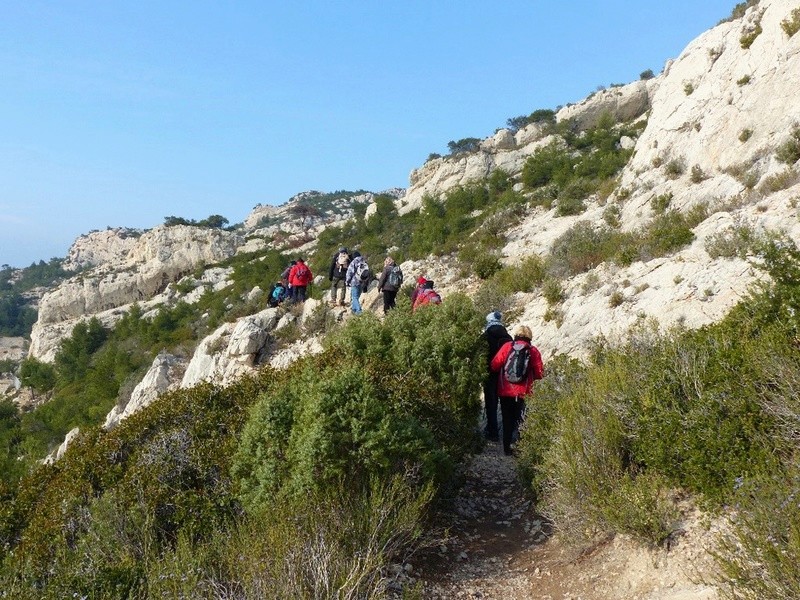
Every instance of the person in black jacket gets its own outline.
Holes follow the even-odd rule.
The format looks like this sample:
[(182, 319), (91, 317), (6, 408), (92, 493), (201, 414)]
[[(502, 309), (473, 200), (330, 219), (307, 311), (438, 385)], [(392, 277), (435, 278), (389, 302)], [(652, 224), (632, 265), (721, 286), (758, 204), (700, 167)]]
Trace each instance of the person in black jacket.
[(486, 426), (484, 430), (485, 437), (492, 441), (499, 441), (498, 414), (498, 373), (494, 373), (488, 367), (500, 348), (507, 342), (512, 341), (512, 337), (508, 332), (502, 322), (502, 314), (498, 311), (493, 311), (486, 316), (486, 325), (482, 336), (487, 340), (488, 348), (487, 361), (488, 375), (483, 384), (483, 388), (486, 416)]
[(387, 257), (384, 263), (384, 267), (381, 275), (378, 281), (378, 289), (383, 295), (383, 301), (384, 315), (390, 310), (395, 307), (396, 296), (403, 282), (403, 275), (401, 270), (392, 257)]
[(346, 274), (352, 258), (348, 252), (346, 247), (340, 247), (338, 251), (333, 256), (329, 271), (329, 280), (332, 284), (330, 302), (334, 307), (337, 303), (337, 290), (339, 295), (338, 306), (345, 306), (346, 287)]

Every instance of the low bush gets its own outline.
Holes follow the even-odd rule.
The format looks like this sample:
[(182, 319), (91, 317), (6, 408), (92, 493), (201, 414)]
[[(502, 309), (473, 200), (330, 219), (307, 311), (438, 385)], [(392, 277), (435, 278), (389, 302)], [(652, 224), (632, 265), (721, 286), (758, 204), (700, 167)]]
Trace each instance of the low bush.
[(545, 263), (538, 255), (530, 255), (517, 264), (504, 267), (494, 274), (490, 282), (501, 294), (508, 295), (518, 292), (531, 292), (543, 283), (545, 276)]
[(713, 258), (731, 258), (736, 257), (744, 259), (755, 250), (759, 240), (752, 228), (744, 225), (738, 225), (717, 233), (706, 239), (705, 244), (705, 251)]
[(559, 277), (574, 275), (585, 272), (593, 268), (612, 257), (616, 248), (615, 240), (617, 235), (606, 228), (597, 228), (587, 221), (580, 221), (554, 241), (547, 263), (548, 271)]
[(749, 49), (757, 38), (764, 31), (759, 20), (754, 26), (743, 33), (740, 38), (740, 45), (742, 49)]
[(781, 21), (781, 27), (787, 35), (790, 38), (800, 30), (800, 8), (794, 8), (787, 18)]
[(800, 126), (795, 126), (791, 132), (789, 139), (784, 142), (778, 149), (776, 153), (776, 158), (780, 161), (787, 164), (792, 165), (800, 159)]
[(654, 326), (642, 323), (626, 344), (615, 348), (598, 342), (586, 366), (563, 358), (548, 362), (548, 378), (539, 383), (528, 407), (537, 418), (528, 420), (522, 433), (520, 460), (522, 472), (558, 528), (581, 537), (590, 531), (624, 531), (655, 544), (668, 539), (675, 526), (675, 505), (669, 489), (690, 490), (710, 508), (737, 503), (732, 537), (717, 551), (722, 571), (728, 582), (741, 581), (744, 597), (788, 597), (799, 579), (797, 543), (791, 532), (797, 527), (797, 514), (785, 507), (797, 490), (796, 456), (799, 452), (797, 430), (800, 421), (796, 390), (800, 382), (800, 362), (794, 346), (799, 326), (795, 311), (800, 307), (800, 252), (786, 241), (774, 241), (758, 248), (764, 267), (772, 278), (720, 323), (693, 331), (658, 332)]
[(481, 331), (483, 321), (466, 296), (450, 295), (442, 305), (408, 314), (403, 311), (391, 311), (383, 322), (367, 314), (328, 335), (325, 353), (292, 367), (288, 376), (261, 396), (243, 433), (234, 471), (242, 487), (242, 498), (246, 506), (259, 505), (276, 496), (301, 496), (309, 491), (322, 492), (343, 480), (355, 489), (376, 477), (385, 480), (412, 467), (419, 470), (422, 482), (446, 483), (454, 464), (475, 445), (474, 428), (478, 410), (477, 392), (485, 368), (479, 336), (464, 336), (465, 331)]

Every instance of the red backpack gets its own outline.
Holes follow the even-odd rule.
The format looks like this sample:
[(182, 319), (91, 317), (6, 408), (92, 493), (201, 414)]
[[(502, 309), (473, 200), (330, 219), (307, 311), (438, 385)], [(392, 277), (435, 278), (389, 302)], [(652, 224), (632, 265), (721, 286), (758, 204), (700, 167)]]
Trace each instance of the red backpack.
[(428, 304), (441, 304), (442, 301), (440, 296), (435, 290), (431, 289), (422, 289), (418, 294), (413, 307), (414, 309), (420, 306)]
[(308, 268), (303, 263), (299, 263), (296, 265), (295, 276), (296, 280), (303, 284), (307, 284), (309, 278), (310, 272)]

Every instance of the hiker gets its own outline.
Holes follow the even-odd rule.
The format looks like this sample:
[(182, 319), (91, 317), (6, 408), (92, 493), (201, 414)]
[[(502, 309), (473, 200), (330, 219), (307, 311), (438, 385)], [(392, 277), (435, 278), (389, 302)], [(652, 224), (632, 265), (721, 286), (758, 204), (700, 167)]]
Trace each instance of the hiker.
[(498, 413), (498, 373), (491, 371), (491, 362), (501, 347), (506, 343), (512, 341), (512, 337), (508, 332), (502, 322), (502, 314), (498, 311), (492, 311), (486, 317), (486, 324), (483, 332), (483, 336), (488, 345), (487, 361), (488, 373), (483, 385), (483, 390), (486, 419), (486, 426), (484, 430), (484, 435), (489, 441), (499, 442)]
[(339, 296), (338, 305), (345, 306), (346, 286), (346, 274), (352, 258), (348, 252), (346, 247), (341, 246), (333, 257), (329, 271), (329, 281), (331, 281), (331, 295), (330, 302), (332, 306), (337, 306), (337, 295)]
[(361, 293), (366, 291), (372, 277), (367, 262), (357, 250), (352, 253), (352, 260), (348, 268), (346, 275), (346, 283), (351, 291), (351, 311), (355, 314), (361, 314), (362, 310), (359, 300)]
[(378, 281), (378, 289), (383, 295), (383, 301), (384, 315), (391, 309), (395, 307), (396, 296), (403, 282), (403, 275), (402, 271), (391, 256), (385, 259), (382, 273)]
[(417, 285), (412, 292), (410, 300), (411, 302), (412, 308), (420, 291), (423, 287), (427, 280), (424, 276), (419, 276), (416, 281)]
[(524, 397), (532, 392), (534, 380), (543, 378), (543, 366), (540, 351), (531, 344), (532, 334), (530, 328), (524, 325), (518, 325), (514, 331), (513, 341), (509, 341), (504, 344), (491, 361), (491, 370), (498, 374), (498, 394), (501, 408), (503, 435), (503, 447), (505, 455), (512, 455), (514, 448), (512, 444), (518, 432), (518, 428), (524, 417), (525, 404)]
[(441, 296), (434, 289), (434, 280), (426, 280), (418, 291), (412, 306), (412, 311), (416, 310), (418, 307), (429, 304), (441, 304)]
[(289, 274), (296, 263), (293, 259), (280, 275), (280, 278), (284, 284), (286, 288), (286, 294), (285, 298), (290, 301), (292, 301), (294, 296), (293, 290), (291, 285), (289, 282)]
[(293, 293), (292, 300), (295, 302), (305, 302), (307, 287), (313, 279), (313, 275), (311, 271), (305, 263), (301, 256), (296, 260), (296, 264), (291, 269), (289, 273), (289, 282), (292, 287)]
[(287, 289), (286, 284), (282, 281), (276, 281), (270, 289), (268, 297), (268, 305), (273, 308), (275, 308), (285, 300), (287, 296)]

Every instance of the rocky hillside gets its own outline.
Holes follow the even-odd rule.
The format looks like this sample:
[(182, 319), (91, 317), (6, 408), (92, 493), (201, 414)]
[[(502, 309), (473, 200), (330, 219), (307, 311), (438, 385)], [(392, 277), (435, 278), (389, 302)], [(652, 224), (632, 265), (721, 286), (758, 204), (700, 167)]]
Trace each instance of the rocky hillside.
[[(617, 338), (644, 320), (655, 320), (662, 328), (678, 324), (694, 327), (720, 319), (747, 291), (759, 274), (741, 254), (708, 250), (741, 230), (754, 237), (779, 232), (800, 241), (797, 207), (800, 190), (797, 168), (780, 151), (800, 135), (800, 105), (794, 97), (800, 78), (800, 35), (789, 35), (785, 26), (797, 4), (788, 0), (763, 0), (736, 19), (724, 22), (697, 38), (655, 78), (601, 91), (577, 104), (559, 109), (554, 118), (581, 133), (607, 117), (618, 123), (636, 123), (638, 135), (624, 136), (619, 144), (634, 151), (612, 191), (588, 195), (581, 213), (561, 216), (557, 207), (532, 203), (523, 218), (508, 228), (501, 260), (510, 265), (532, 255), (548, 256), (557, 240), (580, 225), (599, 230), (614, 221), (622, 232), (642, 230), (666, 209), (703, 215), (693, 226), (693, 242), (673, 254), (620, 264), (606, 262), (563, 279), (560, 298), (554, 303), (540, 291), (515, 295), (518, 320), (531, 326), (546, 356), (557, 351), (580, 356), (595, 337)], [(31, 339), (30, 356), (52, 362), (61, 340), (81, 321), (96, 315), (104, 325), (112, 325), (136, 302), (147, 312), (178, 299), (193, 303), (204, 289), (221, 289), (229, 283), (230, 270), (213, 266), (227, 258), (272, 247), (311, 249), (319, 232), (352, 217), (358, 205), (368, 205), (367, 216), (375, 212), (374, 194), (306, 192), (279, 207), (256, 206), (241, 226), (231, 231), (184, 226), (160, 227), (144, 232), (117, 228), (80, 237), (69, 251), (66, 266), (81, 271), (44, 295)], [(515, 132), (503, 128), (482, 142), (477, 152), (433, 159), (411, 173), (409, 189), (383, 192), (395, 198), (400, 215), (420, 208), (425, 195), (436, 197), (502, 170), (518, 182), (514, 188), (525, 193), (521, 178), (528, 157), (560, 141), (557, 132), (536, 122)], [(250, 357), (242, 363), (251, 368), (264, 360), (265, 333), (278, 325), (273, 318), (257, 314), (225, 326), (197, 347), (207, 360), (193, 360), (190, 381), (228, 379), (230, 358), (212, 356), (216, 353)], [(476, 289), (480, 282), (474, 276), (465, 280), (450, 258), (433, 256), (403, 265), (405, 272), (435, 277), (444, 294), (456, 289)], [(161, 356), (153, 367), (173, 384), (184, 378), (182, 369), (167, 369)], [(197, 291), (185, 291), (182, 280), (203, 284)], [(250, 331), (248, 342), (241, 342), (242, 330)]]

